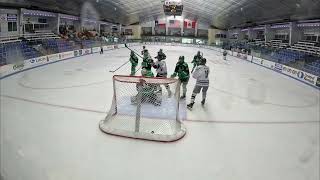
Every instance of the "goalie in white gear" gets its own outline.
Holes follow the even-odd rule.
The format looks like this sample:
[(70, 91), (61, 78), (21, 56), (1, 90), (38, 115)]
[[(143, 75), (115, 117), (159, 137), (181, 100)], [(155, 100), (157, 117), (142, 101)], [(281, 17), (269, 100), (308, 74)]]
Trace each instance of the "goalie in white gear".
[[(163, 52), (161, 48), (159, 52), (158, 51), (158, 56), (154, 58), (159, 59), (153, 64), (153, 68), (155, 68), (157, 73), (156, 77), (157, 77), (167, 78), (167, 69), (166, 62), (164, 60), (166, 59), (166, 55)], [(170, 88), (168, 84), (166, 84), (165, 87), (166, 88), (168, 92), (168, 96), (170, 97), (172, 93), (171, 92)], [(159, 87), (160, 92), (161, 91), (161, 87)]]
[(206, 66), (206, 59), (204, 58), (202, 58), (200, 62), (200, 64), (195, 70), (192, 76), (197, 80), (191, 98), (191, 102), (187, 106), (188, 109), (192, 109), (193, 106), (195, 101), (196, 96), (202, 89), (202, 99), (201, 104), (204, 105), (206, 100), (206, 96), (209, 85), (209, 75), (210, 71), (208, 66)]
[[(160, 106), (162, 101), (162, 91), (158, 89), (157, 85), (153, 84), (145, 83), (147, 82), (143, 79), (140, 79), (140, 82), (136, 84), (136, 87), (138, 94), (132, 97), (131, 98), (131, 103), (134, 104), (138, 104), (139, 102), (139, 98), (141, 103), (150, 103), (156, 106)], [(148, 69), (143, 68), (141, 71), (142, 77), (144, 77), (148, 78), (153, 77), (153, 76), (152, 72), (147, 70)]]

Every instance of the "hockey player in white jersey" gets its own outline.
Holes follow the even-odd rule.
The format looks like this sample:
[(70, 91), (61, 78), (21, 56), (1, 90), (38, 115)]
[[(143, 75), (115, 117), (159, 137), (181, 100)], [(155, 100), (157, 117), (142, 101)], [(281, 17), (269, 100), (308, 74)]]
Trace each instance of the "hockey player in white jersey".
[[(167, 69), (166, 62), (164, 61), (166, 58), (165, 54), (161, 51), (163, 50), (161, 48), (159, 52), (158, 51), (158, 56), (154, 58), (159, 59), (153, 64), (153, 68), (155, 68), (157, 73), (156, 77), (168, 78), (167, 77)], [(166, 84), (165, 87), (166, 88), (168, 92), (168, 96), (170, 97), (172, 93), (171, 92), (170, 88), (168, 84)], [(159, 87), (160, 92), (161, 91), (161, 87)]]
[(191, 110), (193, 107), (195, 100), (197, 94), (202, 90), (202, 99), (201, 104), (204, 105), (206, 100), (206, 96), (209, 85), (209, 75), (210, 71), (208, 66), (206, 66), (206, 59), (204, 58), (202, 58), (200, 62), (200, 65), (197, 67), (192, 75), (192, 77), (196, 79), (197, 80), (191, 97), (191, 101), (190, 104), (187, 105), (187, 108)]

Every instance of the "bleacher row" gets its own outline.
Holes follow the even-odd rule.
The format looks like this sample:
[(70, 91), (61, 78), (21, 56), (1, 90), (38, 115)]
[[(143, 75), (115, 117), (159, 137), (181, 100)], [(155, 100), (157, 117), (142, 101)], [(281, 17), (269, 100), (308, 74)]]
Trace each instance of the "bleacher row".
[(316, 61), (306, 64), (305, 65), (303, 68), (304, 71), (314, 74), (318, 76), (320, 76), (320, 60), (316, 60)]
[[(53, 34), (43, 34), (39, 35), (29, 35), (24, 37), (28, 40), (18, 41), (11, 37), (7, 37), (5, 43), (0, 43), (0, 66), (12, 62), (19, 60), (35, 58), (47, 54), (56, 53), (70, 51), (80, 48), (89, 48), (95, 46), (99, 46), (96, 41), (90, 40), (85, 40), (72, 42), (64, 40), (59, 38), (54, 38)], [(282, 42), (278, 40), (272, 40), (268, 45), (278, 50), (272, 51), (271, 56), (272, 60), (279, 63), (289, 65), (290, 63), (294, 63), (300, 61), (300, 60), (305, 61), (304, 67), (302, 69), (310, 73), (320, 76), (320, 58), (317, 57), (311, 61), (306, 61), (306, 58), (311, 55), (314, 56), (318, 54), (318, 52), (320, 56), (320, 48), (316, 43), (300, 41), (289, 48), (280, 49), (283, 45), (280, 44), (286, 44), (286, 42)], [(249, 49), (253, 47), (251, 46), (260, 47), (261, 53), (268, 53), (269, 50), (262, 45), (258, 46), (256, 44), (261, 44), (262, 40), (258, 40), (253, 42), (247, 43), (243, 42), (237, 44), (237, 47), (241, 49)], [(34, 48), (35, 46), (40, 47), (37, 45), (41, 45), (46, 51), (41, 53), (41, 52), (38, 48)], [(75, 47), (77, 43), (80, 47)], [(309, 52), (305, 49), (308, 48)], [(9, 40), (10, 42), (6, 42)], [(50, 50), (51, 52), (47, 51)]]
[(19, 60), (35, 58), (35, 57), (39, 57), (41, 55), (38, 51), (33, 48), (29, 46), (28, 46), (26, 42), (15, 42), (11, 43), (8, 43), (4, 45), (0, 45), (0, 65), (4, 65), (10, 62), (15, 62)]
[(297, 52), (292, 51), (284, 49), (282, 50), (280, 50), (271, 55), (273, 59), (277, 60), (278, 63), (284, 64), (286, 65), (290, 63), (295, 62), (302, 59), (304, 56), (304, 54)]
[(310, 42), (300, 41), (296, 43), (289, 48), (288, 49), (295, 51), (301, 52), (312, 55), (319, 56), (320, 56), (320, 48), (316, 42)]
[[(319, 63), (313, 63), (320, 61), (320, 48), (319, 43), (306, 41), (301, 40), (291, 46), (290, 47), (288, 41), (275, 39), (265, 43), (264, 40), (258, 39), (252, 40), (254, 41), (247, 43), (252, 47), (253, 46), (257, 47), (266, 48), (266, 49), (271, 48), (276, 49), (271, 55), (271, 59), (269, 59), (279, 63), (286, 64), (294, 63), (299, 61), (305, 61), (305, 63), (302, 69), (310, 73), (320, 76), (320, 70), (318, 66), (316, 65)], [(313, 59), (310, 64), (310, 61), (310, 56), (315, 58), (311, 58), (312, 59)], [(242, 42), (240, 46), (245, 47)], [(265, 50), (261, 49), (260, 49), (262, 53)]]
[[(10, 63), (12, 63), (26, 59), (29, 59), (37, 57), (48, 54), (69, 51), (71, 51), (76, 48), (74, 44), (68, 41), (62, 39), (58, 36), (52, 33), (41, 32), (43, 33), (25, 34), (20, 36), (16, 36), (0, 37), (0, 66)], [(93, 43), (87, 43), (88, 46)]]
[(12, 43), (17, 42), (21, 42), (22, 40), (29, 41), (34, 41), (46, 39), (59, 39), (61, 38), (57, 35), (51, 32), (39, 32), (37, 33), (24, 34), (17, 36), (6, 36), (0, 37), (0, 44)]
[(72, 51), (74, 48), (74, 46), (69, 42), (65, 40), (59, 39), (48, 39), (47, 41), (43, 41), (43, 45), (47, 50), (49, 49), (53, 51), (55, 53), (70, 51)]

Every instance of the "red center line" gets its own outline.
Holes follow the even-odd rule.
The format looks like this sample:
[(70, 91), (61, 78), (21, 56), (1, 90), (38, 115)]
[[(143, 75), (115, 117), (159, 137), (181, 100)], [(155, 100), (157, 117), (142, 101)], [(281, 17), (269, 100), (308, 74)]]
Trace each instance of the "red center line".
[(102, 111), (92, 110), (88, 109), (75, 107), (73, 106), (69, 106), (53, 104), (49, 103), (36, 101), (28, 99), (17, 97), (15, 97), (7, 95), (1, 95), (1, 97), (4, 97), (16, 100), (32, 103), (48, 106), (56, 107), (60, 108), (76, 110), (81, 111), (91, 112), (96, 113), (105, 114), (108, 112)]
[[(320, 121), (224, 121), (204, 120), (196, 120), (186, 119), (182, 121), (200, 123), (212, 123), (231, 124), (299, 124), (316, 123), (320, 123)], [(48, 106), (66, 109), (69, 109), (79, 111), (89, 112), (103, 114), (107, 114), (107, 112), (105, 111), (101, 111), (88, 109), (71, 106), (69, 106), (53, 104), (45, 102), (41, 102), (33, 100), (17, 97), (6, 95), (0, 95), (2, 97), (3, 97), (16, 100), (21, 101), (38, 104)]]

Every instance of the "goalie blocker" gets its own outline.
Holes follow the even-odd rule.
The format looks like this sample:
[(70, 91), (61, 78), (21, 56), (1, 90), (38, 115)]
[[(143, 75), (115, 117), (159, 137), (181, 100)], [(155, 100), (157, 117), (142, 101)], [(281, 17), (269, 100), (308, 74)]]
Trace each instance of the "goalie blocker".
[[(117, 75), (113, 77), (113, 84), (114, 92), (112, 105), (105, 119), (100, 122), (100, 129), (107, 134), (115, 135), (132, 138), (166, 142), (175, 141), (183, 137), (187, 131), (181, 120), (179, 114), (180, 80), (168, 78), (152, 78), (133, 76), (121, 76)], [(167, 91), (161, 91), (161, 86), (165, 85), (167, 84), (171, 87), (173, 95), (169, 96)]]

